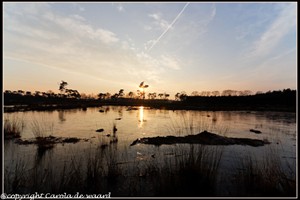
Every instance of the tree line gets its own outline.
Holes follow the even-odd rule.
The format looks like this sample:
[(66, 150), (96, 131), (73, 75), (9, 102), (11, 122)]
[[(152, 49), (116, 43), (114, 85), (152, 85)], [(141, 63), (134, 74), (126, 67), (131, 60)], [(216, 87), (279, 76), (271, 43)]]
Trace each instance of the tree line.
[[(167, 92), (162, 93), (152, 92), (146, 93), (146, 89), (150, 86), (146, 84), (145, 85), (144, 81), (139, 84), (139, 88), (136, 92), (130, 91), (126, 93), (124, 89), (121, 89), (117, 92), (113, 94), (106, 92), (100, 92), (96, 95), (81, 93), (74, 89), (68, 88), (68, 83), (65, 81), (61, 81), (58, 88), (59, 93), (55, 93), (54, 91), (50, 90), (46, 92), (36, 91), (35, 92), (19, 90), (14, 91), (8, 90), (4, 90), (4, 96), (8, 96), (12, 98), (23, 97), (29, 97), (57, 99), (73, 99), (108, 100), (122, 99), (126, 98), (133, 99), (147, 99), (152, 100), (156, 99), (167, 100), (170, 98), (170, 94), (166, 93)], [(174, 97), (176, 101), (184, 101), (187, 99), (195, 99), (203, 97), (223, 97), (246, 96), (253, 96), (277, 94), (285, 94), (290, 93), (296, 91), (289, 88), (288, 89), (269, 91), (265, 93), (258, 91), (254, 94), (251, 90), (245, 90), (241, 91), (228, 89), (221, 92), (219, 91), (194, 91), (189, 95), (184, 91), (176, 93)]]

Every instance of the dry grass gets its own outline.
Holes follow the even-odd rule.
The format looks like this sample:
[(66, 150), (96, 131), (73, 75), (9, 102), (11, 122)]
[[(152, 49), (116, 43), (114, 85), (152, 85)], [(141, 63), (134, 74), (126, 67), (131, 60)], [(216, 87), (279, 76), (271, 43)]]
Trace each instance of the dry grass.
[[(31, 168), (21, 163), (14, 163), (14, 166), (5, 169), (6, 182), (5, 192), (9, 193), (21, 193), (48, 192), (60, 194), (65, 192), (70, 193), (74, 193), (79, 192), (83, 194), (100, 193), (105, 193), (110, 192), (114, 196), (121, 196), (125, 197), (136, 196), (194, 197), (213, 197), (217, 196), (217, 187), (222, 184), (217, 184), (220, 174), (220, 168), (223, 154), (224, 146), (196, 145), (191, 145), (183, 144), (170, 146), (171, 153), (167, 157), (159, 146), (155, 154), (150, 153), (141, 159), (137, 157), (128, 159), (128, 155), (137, 149), (120, 148), (116, 142), (110, 142), (117, 138), (117, 134), (113, 130), (117, 128), (113, 125), (112, 136), (108, 137), (104, 136), (99, 138), (98, 148), (91, 148), (82, 154), (77, 153), (67, 158), (62, 168), (58, 168), (59, 163), (52, 162), (48, 162), (44, 165), (37, 165)], [(295, 196), (296, 186), (295, 175), (293, 172), (294, 167), (289, 166), (291, 170), (288, 173), (284, 168), (283, 164), (276, 149), (270, 148), (260, 159), (250, 156), (241, 158), (238, 166), (234, 163), (231, 173), (237, 175), (231, 193), (235, 196)], [(50, 124), (42, 124), (38, 122), (33, 122), (32, 129), (36, 139), (45, 137), (52, 134), (53, 128)], [(208, 126), (191, 121), (184, 120), (180, 134), (188, 130), (188, 133), (192, 134)], [(47, 146), (47, 142), (40, 142), (39, 148), (43, 149)]]
[[(239, 166), (240, 170), (236, 170), (236, 175), (238, 178), (236, 179), (237, 189), (237, 195), (242, 196), (251, 196), (274, 197), (289, 197), (296, 196), (296, 183), (294, 171), (291, 166), (287, 163), (285, 163), (280, 159), (278, 150), (274, 148), (269, 148), (259, 161), (259, 158), (252, 156), (248, 156), (241, 159)], [(285, 169), (288, 168), (288, 170)]]
[(16, 117), (5, 117), (4, 121), (4, 125), (3, 130), (4, 128), (4, 133), (5, 139), (21, 138), (21, 132), (25, 126), (24, 120), (19, 118), (19, 117), (14, 116)]
[[(53, 136), (54, 125), (53, 123), (42, 120), (43, 121), (33, 120), (31, 124), (31, 126), (32, 132), (36, 140), (36, 144), (38, 145), (38, 151), (42, 152), (40, 153), (47, 151), (45, 150), (51, 149), (53, 148), (55, 143), (51, 138), (52, 134)], [(51, 137), (48, 137), (49, 136)]]

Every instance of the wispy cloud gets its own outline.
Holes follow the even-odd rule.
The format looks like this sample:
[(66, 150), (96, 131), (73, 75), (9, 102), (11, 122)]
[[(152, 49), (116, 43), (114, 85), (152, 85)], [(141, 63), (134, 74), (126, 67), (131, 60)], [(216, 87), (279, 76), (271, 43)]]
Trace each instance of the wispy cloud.
[(83, 17), (76, 15), (76, 18), (72, 17), (63, 17), (52, 14), (54, 13), (49, 13), (46, 15), (44, 15), (44, 18), (50, 21), (59, 26), (67, 31), (71, 32), (72, 34), (76, 34), (82, 37), (89, 37), (90, 39), (94, 39), (102, 41), (102, 42), (107, 44), (112, 43), (119, 41), (119, 40), (116, 36), (116, 34), (108, 30), (107, 30), (100, 28), (94, 28), (90, 25), (85, 22), (86, 23), (81, 22), (85, 19)]
[[(189, 10), (185, 12), (184, 8), (182, 8), (180, 13), (176, 15), (176, 17), (173, 21), (157, 38), (149, 40), (146, 42), (144, 47), (146, 51), (150, 51), (164, 37), (163, 43), (164, 41), (164, 47), (169, 48), (175, 51), (180, 51), (180, 49), (188, 48), (200, 39), (209, 29), (209, 25), (214, 19), (217, 14), (217, 9), (216, 4), (207, 5), (192, 3), (190, 3)], [(173, 29), (174, 34), (166, 34)], [(185, 9), (187, 8), (188, 4), (189, 3), (185, 4)], [(184, 17), (180, 16), (184, 13)], [(175, 23), (178, 25), (174, 26), (174, 24)]]
[[(95, 80), (107, 81), (112, 80), (120, 80), (130, 83), (137, 79), (142, 79), (158, 83), (161, 79), (161, 75), (168, 70), (179, 70), (179, 59), (175, 59), (168, 55), (166, 55), (156, 58), (144, 53), (139, 53), (132, 40), (122, 40), (112, 31), (98, 27), (92, 26), (87, 19), (80, 15), (63, 15), (56, 13), (49, 7), (40, 12), (39, 7), (32, 7), (25, 16), (23, 10), (26, 6), (17, 9), (22, 15), (10, 12), (6, 13), (5, 21), (4, 54), (5, 59), (24, 61), (53, 69), (57, 69), (75, 74), (82, 74), (95, 77)], [(32, 22), (33, 17), (35, 19), (33, 25)]]
[[(149, 14), (148, 16), (153, 19), (154, 19), (154, 25), (158, 27), (158, 28), (162, 30), (166, 30), (169, 26), (169, 25), (168, 21), (164, 20), (161, 15), (160, 13), (152, 13), (154, 14)], [(150, 26), (145, 26), (145, 27), (146, 31), (147, 29), (146, 27), (148, 27)], [(149, 31), (150, 29), (148, 28), (148, 29)]]
[(178, 59), (176, 59), (170, 56), (164, 55), (161, 56), (161, 61), (160, 61), (162, 65), (163, 66), (164, 66), (171, 69), (175, 70), (179, 70), (180, 69), (180, 65), (179, 64)]
[[(186, 3), (182, 10), (179, 13), (174, 19), (171, 24), (168, 25), (168, 27), (166, 27), (165, 31), (158, 37), (149, 49), (146, 50), (150, 51), (151, 51), (151, 50), (160, 40), (172, 27), (176, 22), (182, 14), (186, 8), (189, 4), (190, 3)], [(156, 15), (153, 17), (157, 17)]]
[[(252, 5), (245, 4), (239, 12), (247, 11), (244, 19), (237, 20), (231, 16), (240, 16), (232, 14), (237, 10), (226, 4), (194, 3), (178, 4), (137, 4), (101, 3), (94, 7), (86, 4), (79, 4), (84, 12), (80, 12), (80, 8), (72, 4), (22, 3), (10, 4), (4, 4), (3, 25), (3, 58), (6, 63), (5, 68), (6, 73), (10, 75), (5, 80), (18, 79), (13, 73), (21, 69), (26, 70), (27, 66), (33, 73), (36, 68), (39, 72), (48, 71), (53, 73), (51, 82), (56, 81), (56, 74), (72, 79), (84, 84), (88, 81), (89, 89), (98, 90), (99, 86), (110, 91), (116, 90), (125, 85), (131, 85), (135, 88), (137, 80), (145, 80), (155, 90), (153, 86), (161, 87), (162, 83), (172, 92), (183, 90), (187, 88), (198, 90), (200, 78), (203, 89), (213, 87), (217, 90), (239, 87), (246, 87), (251, 89), (251, 85), (273, 83), (280, 79), (291, 79), (289, 83), (296, 82), (294, 75), (295, 68), (296, 38), (285, 37), (295, 35), (296, 27), (296, 9), (290, 4), (258, 4)], [(257, 10), (260, 16), (248, 15), (248, 8), (252, 11), (261, 8), (269, 13)], [(32, 75), (32, 82), (40, 82), (43, 76)], [(238, 56), (237, 52), (241, 55), (246, 52), (252, 55), (251, 59), (246, 59), (242, 56)], [(188, 79), (186, 83), (178, 85), (177, 80), (184, 77)], [(268, 80), (264, 80), (260, 74), (267, 74)], [(240, 41), (233, 40), (238, 34)], [(212, 79), (220, 81), (212, 83)], [(260, 19), (266, 19), (262, 24)]]
[(296, 8), (295, 4), (291, 3), (292, 4), (286, 4), (282, 5), (282, 9), (279, 15), (273, 22), (269, 27), (253, 45), (252, 49), (250, 51), (249, 56), (251, 57), (260, 56), (264, 56), (268, 54), (273, 51), (276, 46), (286, 34), (288, 34), (296, 25)]

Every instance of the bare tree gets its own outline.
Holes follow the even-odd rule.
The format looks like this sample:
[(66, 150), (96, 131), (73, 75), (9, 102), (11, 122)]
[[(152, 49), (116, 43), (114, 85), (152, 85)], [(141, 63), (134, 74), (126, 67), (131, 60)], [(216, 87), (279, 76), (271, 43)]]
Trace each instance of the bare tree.
[(68, 84), (68, 83), (62, 80), (59, 86), (59, 89), (61, 92), (65, 92), (66, 88), (66, 87)]
[(129, 98), (133, 98), (134, 96), (134, 92), (130, 91), (128, 94), (128, 96)]
[(199, 92), (197, 91), (193, 91), (191, 94), (191, 96), (199, 96)]
[(162, 97), (165, 95), (163, 93), (159, 93), (158, 95), (162, 100)]
[(124, 89), (120, 89), (118, 95), (119, 98), (124, 96)]
[(148, 85), (144, 85), (144, 81), (142, 82), (141, 82), (139, 86), (140, 90), (139, 89), (140, 98), (146, 99), (145, 98), (145, 88), (148, 88), (150, 86)]
[(212, 91), (211, 94), (213, 96), (220, 96), (220, 92), (218, 91)]

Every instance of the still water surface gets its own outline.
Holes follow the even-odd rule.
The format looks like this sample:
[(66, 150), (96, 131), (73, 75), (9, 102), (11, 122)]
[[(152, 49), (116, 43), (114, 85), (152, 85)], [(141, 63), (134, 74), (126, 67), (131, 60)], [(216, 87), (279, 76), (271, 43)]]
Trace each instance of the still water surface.
[[(168, 151), (168, 145), (163, 145), (159, 148), (142, 144), (136, 146), (130, 147), (131, 143), (138, 138), (145, 137), (165, 136), (169, 135), (180, 136), (191, 134), (196, 134), (205, 130), (218, 134), (230, 137), (261, 139), (266, 139), (270, 141), (272, 146), (280, 150), (280, 156), (294, 163), (296, 160), (296, 113), (277, 112), (221, 111), (207, 111), (161, 110), (144, 107), (104, 106), (97, 108), (89, 108), (85, 111), (78, 109), (37, 112), (36, 111), (28, 112), (5, 113), (3, 118), (7, 117), (11, 118), (16, 117), (23, 120), (25, 125), (22, 131), (22, 139), (33, 139), (34, 135), (32, 130), (33, 126), (33, 122), (38, 123), (43, 128), (44, 136), (52, 135), (59, 137), (76, 137), (89, 140), (73, 144), (57, 144), (52, 153), (52, 156), (57, 157), (63, 160), (69, 156), (82, 152), (84, 148), (96, 147), (102, 143), (109, 142), (109, 137), (106, 135), (112, 135), (114, 125), (117, 129), (118, 145), (119, 149), (126, 148), (129, 155), (126, 155), (134, 159), (140, 157), (139, 155), (151, 154), (156, 151)], [(32, 145), (17, 145), (12, 142), (5, 142), (5, 160), (7, 165), (16, 156), (22, 157), (35, 155), (36, 150), (36, 146)], [(227, 157), (234, 154), (240, 154), (244, 152), (260, 155), (266, 147), (252, 147), (236, 145), (226, 147), (223, 151), (227, 151)], [(261, 130), (262, 134), (256, 134), (248, 130), (254, 129)], [(104, 132), (96, 132), (97, 129), (104, 129)]]
[[(61, 137), (75, 137), (88, 139), (113, 133), (113, 125), (117, 126), (117, 134), (120, 142), (126, 144), (140, 137), (147, 137), (173, 135), (181, 135), (196, 134), (204, 130), (210, 131), (231, 137), (236, 137), (255, 138), (260, 139), (267, 138), (271, 140), (279, 140), (286, 144), (292, 145), (296, 137), (296, 113), (273, 112), (217, 111), (208, 111), (160, 110), (143, 107), (138, 107), (134, 108), (121, 106), (109, 106), (97, 108), (89, 108), (85, 111), (78, 109), (38, 112), (28, 112), (5, 113), (6, 118), (16, 116), (20, 119), (24, 120), (25, 126), (22, 132), (22, 138), (27, 139), (34, 138), (32, 131), (32, 123), (37, 122), (47, 130), (45, 135), (51, 135)], [(255, 129), (261, 130), (262, 134), (256, 134), (248, 130)], [(101, 128), (105, 130), (100, 133), (95, 131)]]

